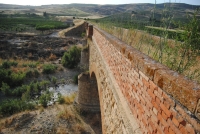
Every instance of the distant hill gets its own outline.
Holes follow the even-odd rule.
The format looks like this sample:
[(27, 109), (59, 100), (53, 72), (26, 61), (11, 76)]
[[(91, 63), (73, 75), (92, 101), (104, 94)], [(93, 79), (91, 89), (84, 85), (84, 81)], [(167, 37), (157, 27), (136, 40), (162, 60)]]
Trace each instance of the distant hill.
[[(61, 14), (65, 15), (69, 9), (73, 9), (73, 11), (76, 11), (78, 15), (80, 11), (82, 15), (96, 14), (101, 15), (110, 15), (118, 13), (128, 12), (137, 11), (135, 12), (142, 11), (151, 11), (154, 9), (155, 5), (154, 4), (150, 4), (146, 3), (144, 4), (130, 4), (112, 5), (106, 5), (88, 4), (72, 4), (54, 5), (50, 5), (34, 6), (30, 6), (14, 5), (4, 4), (0, 4), (0, 10), (23, 9), (34, 9), (41, 12), (45, 10), (47, 12), (49, 12), (57, 14)], [(181, 12), (193, 12), (195, 9), (200, 8), (200, 6), (196, 5), (192, 5), (181, 3), (165, 3), (161, 4), (156, 4), (156, 8), (156, 9), (160, 10), (165, 8), (165, 6), (169, 6), (170, 5), (174, 11)], [(76, 15), (77, 14), (73, 12), (72, 15)]]

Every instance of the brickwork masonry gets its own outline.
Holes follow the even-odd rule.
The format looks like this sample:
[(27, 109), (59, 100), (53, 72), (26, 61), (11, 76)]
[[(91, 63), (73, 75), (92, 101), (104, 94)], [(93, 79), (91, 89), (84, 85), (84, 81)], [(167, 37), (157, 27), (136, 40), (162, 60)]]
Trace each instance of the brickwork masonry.
[[(157, 133), (161, 134), (168, 133), (172, 134), (187, 133), (193, 134), (196, 133), (200, 133), (200, 123), (199, 119), (200, 109), (200, 86), (196, 83), (187, 79), (183, 76), (175, 72), (160, 64), (137, 50), (129, 46), (115, 37), (95, 27), (94, 26), (90, 44), (89, 43), (90, 51), (90, 75), (95, 74), (96, 76), (100, 101), (100, 105), (102, 118), (102, 127), (104, 133), (141, 133)], [(132, 125), (136, 120), (137, 124)]]

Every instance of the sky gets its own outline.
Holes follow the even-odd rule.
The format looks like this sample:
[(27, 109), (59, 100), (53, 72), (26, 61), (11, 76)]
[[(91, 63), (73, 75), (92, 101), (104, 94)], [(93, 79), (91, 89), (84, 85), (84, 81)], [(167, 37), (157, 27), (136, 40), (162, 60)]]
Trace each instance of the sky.
[[(9, 4), (26, 5), (41, 5), (58, 4), (64, 4), (77, 3), (94, 4), (122, 4), (139, 3), (155, 3), (155, 0), (0, 0), (0, 3)], [(171, 2), (181, 3), (185, 3), (193, 5), (200, 5), (200, 0), (156, 0), (156, 3), (160, 3)]]

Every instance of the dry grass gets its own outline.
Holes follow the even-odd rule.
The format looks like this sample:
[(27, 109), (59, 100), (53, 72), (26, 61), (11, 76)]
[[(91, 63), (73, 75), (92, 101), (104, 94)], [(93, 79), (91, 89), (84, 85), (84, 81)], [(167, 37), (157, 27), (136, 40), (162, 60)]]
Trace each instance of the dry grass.
[(50, 62), (51, 61), (55, 61), (57, 58), (57, 56), (56, 55), (51, 53), (49, 57)]
[(85, 132), (85, 129), (83, 125), (81, 124), (75, 124), (72, 128), (72, 129), (74, 132), (75, 133), (80, 133)]
[(71, 120), (75, 118), (75, 116), (69, 108), (65, 108), (64, 110), (58, 113), (58, 118), (66, 119), (67, 120)]
[(56, 134), (68, 134), (68, 130), (66, 128), (62, 127), (58, 127), (57, 129), (56, 127)]
[(66, 104), (72, 104), (73, 103), (76, 96), (76, 93), (73, 93), (67, 96), (65, 96), (63, 97)]
[(13, 123), (14, 119), (14, 117), (9, 117), (11, 118), (7, 118), (0, 120), (0, 132), (5, 128), (9, 126)]
[[(192, 63), (195, 59), (191, 57), (189, 60), (187, 55), (183, 56), (182, 57), (183, 51), (183, 49), (181, 49), (181, 42), (170, 39), (165, 39), (162, 37), (152, 35), (144, 31), (142, 31), (134, 29), (126, 29), (122, 28), (103, 25), (98, 25), (98, 27), (99, 27), (123, 41), (137, 49), (143, 53), (158, 61), (167, 66), (171, 69), (175, 71), (177, 71), (186, 76), (190, 79), (194, 80), (200, 83), (200, 72), (199, 67), (200, 69), (200, 63), (196, 62)], [(199, 55), (196, 59), (196, 61), (199, 61), (200, 57)], [(187, 65), (189, 65), (189, 68), (183, 68)], [(181, 66), (179, 66), (180, 64), (181, 62)]]
[[(28, 66), (29, 65), (36, 65), (36, 67), (32, 67), (33, 68), (37, 69), (39, 71), (37, 72), (42, 72), (43, 68), (43, 65), (46, 60), (44, 59), (37, 60), (39, 61), (37, 62), (29, 60), (19, 59), (10, 59), (4, 60), (0, 58), (0, 65), (5, 61), (16, 62), (18, 63), (17, 66), (12, 66), (10, 67), (11, 71), (16, 73), (20, 72), (24, 72), (28, 71), (31, 67)], [(53, 60), (57, 58), (56, 56), (52, 54), (50, 57), (51, 60)]]
[(39, 109), (39, 113), (45, 112), (44, 111), (44, 107), (40, 106)]
[[(49, 130), (51, 130), (51, 133), (64, 134), (79, 134), (88, 132), (89, 133), (94, 134), (94, 130), (79, 114), (72, 105), (68, 105), (64, 104), (62, 105), (56, 104), (55, 106), (49, 107), (45, 109), (42, 108), (42, 112), (40, 108), (41, 107), (37, 107), (38, 110), (35, 111), (29, 111), (16, 114), (8, 118), (3, 118), (5, 119), (0, 120), (0, 134), (1, 132), (12, 133), (29, 133), (31, 129), (32, 130), (37, 133), (42, 131), (45, 133), (49, 133)], [(48, 122), (49, 120), (49, 116), (51, 119), (51, 123), (56, 124), (58, 124), (49, 129), (45, 129), (43, 122)], [(23, 126), (26, 124), (30, 124), (28, 125), (29, 129), (27, 131), (27, 128)], [(40, 130), (38, 130), (38, 125), (42, 125)], [(88, 120), (90, 120), (90, 116), (87, 116)], [(30, 113), (29, 117), (26, 113)], [(95, 121), (93, 121), (94, 126), (95, 125)], [(34, 124), (30, 123), (34, 121)], [(22, 116), (22, 115), (26, 115), (27, 116)], [(38, 119), (40, 119), (39, 123)]]

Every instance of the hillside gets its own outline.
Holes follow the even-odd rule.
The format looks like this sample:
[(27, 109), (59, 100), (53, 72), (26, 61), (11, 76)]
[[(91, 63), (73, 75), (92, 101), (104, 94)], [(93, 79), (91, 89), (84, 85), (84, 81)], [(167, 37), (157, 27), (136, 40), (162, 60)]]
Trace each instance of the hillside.
[[(107, 5), (87, 4), (70, 4), (56, 5), (52, 5), (32, 6), (13, 5), (5, 4), (0, 4), (0, 11), (3, 13), (5, 13), (11, 10), (15, 10), (14, 14), (15, 13), (25, 13), (29, 12), (36, 13), (42, 13), (45, 11), (48, 13), (60, 15), (65, 15), (80, 16), (99, 15), (110, 15), (118, 13), (128, 12), (135, 11), (147, 11), (149, 12), (153, 10), (155, 6), (154, 4), (150, 4), (146, 3), (144, 4), (131, 4), (111, 5)], [(200, 8), (200, 6), (196, 5), (192, 5), (181, 3), (170, 3), (171, 8), (178, 13), (193, 12), (195, 9)], [(169, 3), (165, 3), (161, 4), (156, 4), (156, 9), (160, 10), (165, 8), (165, 5), (169, 5)]]

